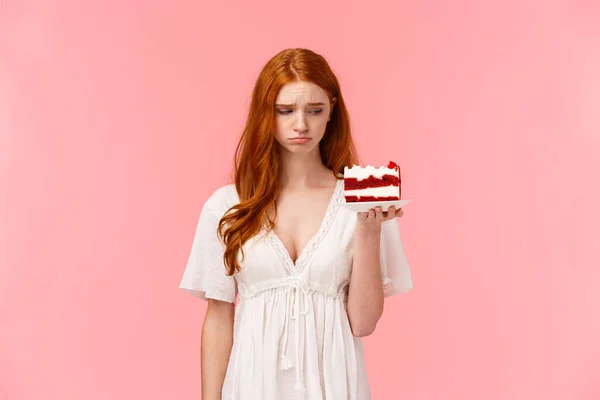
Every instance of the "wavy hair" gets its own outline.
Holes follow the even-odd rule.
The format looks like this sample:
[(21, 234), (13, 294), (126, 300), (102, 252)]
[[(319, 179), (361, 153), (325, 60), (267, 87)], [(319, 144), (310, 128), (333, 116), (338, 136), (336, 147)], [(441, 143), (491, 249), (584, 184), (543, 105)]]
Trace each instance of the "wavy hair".
[(266, 228), (268, 231), (274, 227), (274, 222), (268, 219), (268, 212), (271, 207), (276, 207), (276, 200), (280, 190), (278, 178), (280, 170), (278, 144), (275, 138), (275, 104), (278, 93), (285, 84), (297, 81), (309, 81), (321, 87), (327, 94), (333, 109), (323, 137), (319, 144), (322, 162), (339, 180), (345, 166), (358, 165), (358, 156), (352, 139), (349, 115), (340, 88), (338, 80), (324, 57), (308, 49), (296, 48), (283, 50), (268, 61), (259, 74), (253, 90), (247, 120), (235, 152), (234, 171), (234, 182), (240, 201), (226, 212), (219, 222), (218, 235), (225, 245), (224, 258), (227, 275), (232, 275), (240, 269), (238, 254), (244, 257), (243, 244)]

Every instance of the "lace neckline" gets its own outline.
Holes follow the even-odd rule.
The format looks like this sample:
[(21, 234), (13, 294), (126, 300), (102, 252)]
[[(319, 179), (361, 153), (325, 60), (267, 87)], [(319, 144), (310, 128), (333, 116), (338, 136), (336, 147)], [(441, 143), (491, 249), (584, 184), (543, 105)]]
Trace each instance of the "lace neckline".
[[(307, 243), (300, 253), (295, 263), (291, 257), (289, 252), (282, 241), (271, 228), (266, 234), (266, 238), (277, 253), (282, 263), (288, 274), (299, 274), (303, 271), (306, 264), (327, 233), (335, 216), (343, 197), (343, 179), (338, 179), (323, 219), (317, 232)], [(265, 226), (264, 230), (269, 229)]]

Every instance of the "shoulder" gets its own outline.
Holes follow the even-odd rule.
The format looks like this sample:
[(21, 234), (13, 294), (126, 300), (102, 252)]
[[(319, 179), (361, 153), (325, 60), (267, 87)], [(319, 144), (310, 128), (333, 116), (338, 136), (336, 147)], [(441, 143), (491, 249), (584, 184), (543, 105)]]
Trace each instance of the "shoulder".
[(239, 203), (239, 199), (235, 185), (232, 183), (219, 187), (212, 192), (206, 201), (204, 207), (207, 208), (215, 214), (216, 216), (221, 217), (226, 213), (228, 209), (235, 205)]

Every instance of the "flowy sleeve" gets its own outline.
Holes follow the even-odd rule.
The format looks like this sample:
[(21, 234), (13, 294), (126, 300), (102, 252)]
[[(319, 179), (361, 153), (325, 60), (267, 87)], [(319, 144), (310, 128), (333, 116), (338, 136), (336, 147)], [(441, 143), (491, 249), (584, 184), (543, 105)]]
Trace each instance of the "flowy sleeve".
[(206, 203), (200, 214), (186, 267), (179, 287), (187, 292), (204, 300), (213, 299), (234, 303), (237, 295), (237, 289), (235, 278), (227, 275), (223, 257), (225, 246), (219, 239), (217, 235), (218, 224), (220, 219)]
[(412, 278), (410, 269), (401, 239), (399, 224), (396, 219), (393, 219), (382, 223), (381, 231), (380, 254), (381, 272), (385, 297), (387, 297), (404, 292), (414, 289), (413, 288)]

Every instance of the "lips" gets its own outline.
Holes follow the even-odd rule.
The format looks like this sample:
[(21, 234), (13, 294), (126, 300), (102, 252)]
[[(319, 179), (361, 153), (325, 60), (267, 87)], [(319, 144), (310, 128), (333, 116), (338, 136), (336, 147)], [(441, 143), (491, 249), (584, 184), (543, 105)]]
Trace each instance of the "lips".
[(291, 138), (288, 140), (292, 143), (301, 144), (306, 143), (311, 140), (311, 138), (305, 137), (294, 137), (296, 138)]

